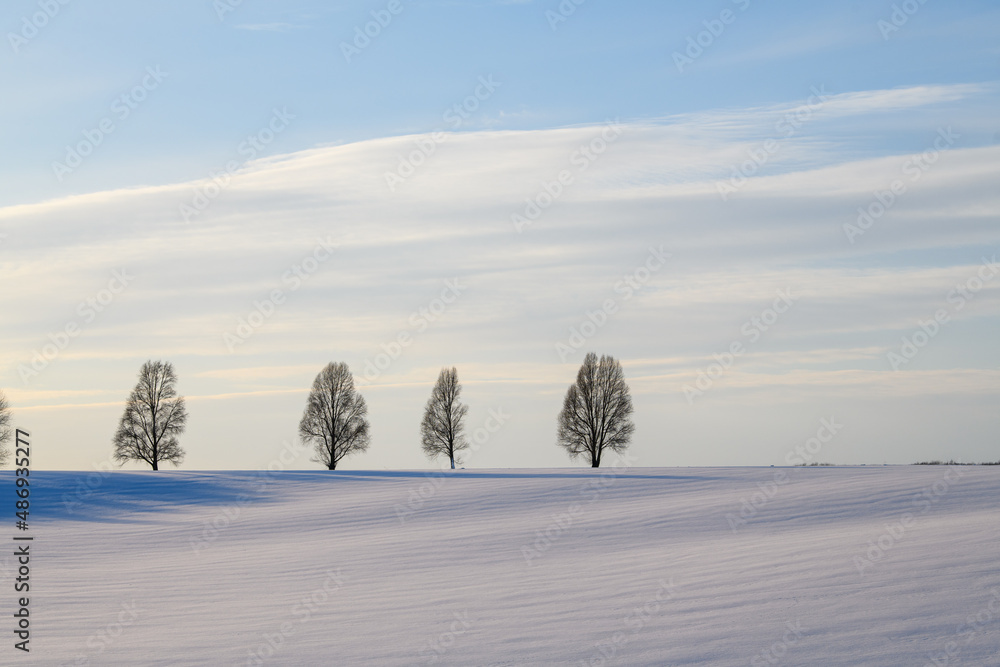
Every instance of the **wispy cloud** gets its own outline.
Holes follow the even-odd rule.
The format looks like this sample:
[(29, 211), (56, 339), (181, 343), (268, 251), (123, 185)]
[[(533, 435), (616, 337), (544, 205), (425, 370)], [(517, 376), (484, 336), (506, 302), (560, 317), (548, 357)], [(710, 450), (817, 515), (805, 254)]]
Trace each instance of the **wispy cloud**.
[[(1000, 146), (951, 148), (855, 246), (844, 238), (842, 227), (899, 173), (904, 156), (885, 154), (857, 159), (851, 146), (823, 132), (821, 121), (797, 134), (728, 202), (720, 200), (715, 183), (773, 128), (774, 119), (802, 105), (799, 101), (763, 108), (716, 111), (664, 119), (622, 122), (620, 139), (601, 145), (604, 123), (536, 131), (470, 131), (453, 133), (392, 193), (384, 176), (417, 147), (421, 136), (401, 136), (318, 148), (253, 161), (189, 224), (177, 212), (199, 181), (102, 192), (0, 209), (8, 274), (19, 290), (4, 294), (4, 308), (19, 317), (4, 319), (0, 369), (12, 401), (25, 406), (94, 405), (112, 413), (134, 379), (136, 362), (167, 355), (176, 360), (192, 400), (215, 400), (235, 412), (244, 401), (273, 400), (294, 424), (300, 396), (324, 362), (345, 359), (358, 376), (381, 355), (391, 360), (376, 381), (364, 384), (376, 412), (423, 391), (441, 366), (456, 364), (476, 401), (494, 406), (526, 395), (558, 400), (586, 348), (622, 355), (637, 396), (684, 402), (679, 388), (742, 334), (740, 326), (770, 306), (778, 289), (791, 289), (800, 300), (718, 384), (720, 398), (749, 405), (764, 395), (808, 396), (819, 404), (860, 394), (879, 399), (997, 393), (996, 372), (970, 368), (962, 349), (935, 340), (934, 367), (893, 372), (883, 355), (920, 321), (946, 305), (947, 292), (976, 271), (981, 256), (1000, 244), (994, 213), (1000, 204), (995, 185)], [(862, 126), (874, 117), (989, 95), (988, 86), (921, 86), (832, 95), (821, 112)], [(111, 270), (124, 268), (136, 276), (129, 289), (84, 327), (36, 380), (24, 385), (17, 371), (72, 322), (82, 323), (78, 305), (101, 290)], [(952, 328), (1000, 313), (999, 282), (982, 287), (965, 309), (952, 313)], [(618, 311), (564, 362), (554, 350), (611, 298)], [(521, 234), (510, 219), (563, 173), (573, 177)], [(642, 266), (650, 247), (665, 247), (672, 259), (626, 300), (621, 282)], [(294, 289), (290, 287), (319, 239), (333, 239), (337, 251)], [(445, 280), (459, 278), (467, 286), (461, 298), (431, 319), (419, 319), (441, 293)], [(223, 336), (256, 318), (250, 337), (230, 350)], [(601, 152), (579, 169), (581, 149)], [(278, 290), (281, 304), (263, 304)]]

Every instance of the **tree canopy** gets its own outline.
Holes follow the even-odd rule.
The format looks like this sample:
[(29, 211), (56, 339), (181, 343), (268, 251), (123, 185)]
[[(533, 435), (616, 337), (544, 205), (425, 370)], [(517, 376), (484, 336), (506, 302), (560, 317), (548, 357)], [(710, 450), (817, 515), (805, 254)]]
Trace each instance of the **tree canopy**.
[(588, 353), (577, 375), (576, 382), (568, 389), (558, 421), (558, 444), (567, 450), (572, 458), (587, 457), (593, 467), (599, 467), (605, 450), (623, 453), (629, 445), (635, 427), (630, 418), (633, 408), (629, 389), (619, 362), (611, 356), (602, 356), (599, 361), (595, 353)]
[(457, 458), (460, 452), (469, 448), (469, 444), (464, 434), (464, 421), (469, 407), (459, 402), (461, 387), (457, 375), (457, 370), (453, 367), (442, 369), (425, 408), (421, 429), (422, 449), (430, 457), (444, 455), (449, 458), (453, 470), (461, 461)]
[(346, 363), (335, 363), (331, 362), (315, 377), (299, 427), (299, 434), (303, 441), (315, 445), (316, 461), (334, 471), (339, 461), (352, 453), (365, 451), (370, 445), (370, 428), (367, 419), (367, 406), (363, 397), (355, 390), (353, 377)]
[(138, 382), (126, 401), (126, 406), (113, 440), (115, 447), (114, 459), (123, 464), (128, 461), (143, 461), (157, 471), (161, 462), (167, 462), (177, 466), (183, 461), (184, 452), (179, 445), (178, 438), (186, 426), (187, 414), (183, 397), (178, 397), (175, 389), (176, 377), (173, 366), (170, 362), (148, 361), (140, 369)]

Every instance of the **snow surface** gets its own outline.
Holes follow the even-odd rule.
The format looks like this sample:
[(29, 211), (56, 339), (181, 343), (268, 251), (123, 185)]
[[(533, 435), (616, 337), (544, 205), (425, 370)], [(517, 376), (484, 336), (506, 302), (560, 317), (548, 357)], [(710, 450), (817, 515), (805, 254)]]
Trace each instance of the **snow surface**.
[[(0, 557), (4, 644), (0, 663), (54, 665), (517, 665), (862, 665), (1000, 665), (1000, 467), (904, 467), (477, 470), (439, 472), (186, 472), (32, 472), (31, 654), (14, 655), (12, 556)], [(0, 488), (12, 488), (12, 473), (0, 473)]]

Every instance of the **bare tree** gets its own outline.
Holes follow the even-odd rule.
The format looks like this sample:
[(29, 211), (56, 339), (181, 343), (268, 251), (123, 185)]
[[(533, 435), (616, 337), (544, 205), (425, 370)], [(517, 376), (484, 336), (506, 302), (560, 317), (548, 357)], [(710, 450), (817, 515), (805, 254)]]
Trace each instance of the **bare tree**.
[(353, 377), (347, 365), (341, 362), (328, 364), (315, 378), (299, 428), (299, 434), (303, 441), (314, 444), (317, 456), (314, 460), (324, 465), (330, 470), (334, 470), (341, 459), (350, 454), (367, 450), (370, 443), (369, 424), (366, 417), (367, 407), (364, 398), (355, 390)]
[(178, 397), (175, 389), (176, 377), (172, 363), (151, 360), (144, 363), (139, 373), (139, 381), (127, 400), (125, 409), (113, 440), (115, 447), (114, 458), (122, 464), (128, 461), (143, 461), (151, 465), (153, 470), (158, 470), (160, 462), (167, 462), (177, 466), (183, 461), (184, 452), (179, 446), (177, 437), (184, 431), (187, 415), (183, 397)]
[(592, 467), (599, 467), (604, 450), (608, 449), (621, 454), (627, 448), (634, 430), (634, 425), (630, 419), (633, 409), (629, 389), (625, 381), (620, 363), (611, 356), (602, 356), (599, 361), (595, 353), (588, 353), (578, 373), (576, 381), (567, 392), (558, 422), (558, 444), (567, 450), (571, 457), (588, 456)]
[(10, 452), (6, 444), (10, 441), (12, 434), (11, 422), (12, 418), (10, 408), (4, 393), (0, 390), (0, 466), (4, 465), (9, 457)]
[(422, 444), (423, 451), (430, 457), (445, 455), (449, 457), (452, 469), (456, 468), (457, 454), (470, 446), (463, 433), (465, 417), (469, 407), (459, 402), (461, 387), (458, 381), (456, 368), (442, 369), (426, 406), (421, 428)]

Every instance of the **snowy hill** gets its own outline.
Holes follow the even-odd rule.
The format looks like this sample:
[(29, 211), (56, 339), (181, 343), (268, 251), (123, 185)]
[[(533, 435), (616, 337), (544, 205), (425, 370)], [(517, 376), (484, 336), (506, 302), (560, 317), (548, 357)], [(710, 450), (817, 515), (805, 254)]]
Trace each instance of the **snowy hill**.
[[(1000, 467), (781, 468), (470, 470), (450, 472), (122, 472), (104, 473), (36, 472), (32, 474), (31, 654), (14, 656), (18, 664), (59, 665), (540, 665), (860, 665), (1000, 665)], [(0, 556), (0, 586), (10, 645), (13, 558)], [(12, 473), (3, 472), (0, 487), (12, 488)], [(0, 651), (4, 664), (15, 651), (7, 645)]]

